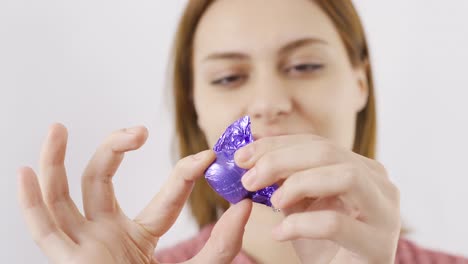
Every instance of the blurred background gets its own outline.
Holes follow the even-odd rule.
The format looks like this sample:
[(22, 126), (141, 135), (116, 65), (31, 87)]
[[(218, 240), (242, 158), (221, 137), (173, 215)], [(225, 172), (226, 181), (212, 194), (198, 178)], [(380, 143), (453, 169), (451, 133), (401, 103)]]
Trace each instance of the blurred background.
[[(42, 141), (51, 122), (61, 122), (70, 130), (66, 163), (72, 196), (81, 209), (80, 177), (83, 169), (99, 143), (111, 132), (117, 129), (141, 124), (147, 126), (150, 132), (149, 141), (139, 150), (128, 154), (114, 179), (117, 196), (125, 212), (132, 218), (149, 202), (171, 171), (171, 149), (172, 122), (165, 83), (167, 59), (176, 23), (187, 0), (157, 1), (120, 1), (98, 0), (66, 1), (0, 0), (0, 207), (2, 215), (0, 222), (0, 262), (5, 263), (48, 263), (30, 237), (17, 205), (16, 192), (16, 169), (23, 164), (38, 169), (38, 157)], [(413, 0), (376, 1), (372, 0), (354, 0), (367, 30), (372, 53), (377, 89), (379, 132), (378, 154), (401, 191), (402, 199), (401, 208), (404, 221), (411, 231), (410, 238), (427, 247), (468, 256), (468, 154), (468, 62), (468, 0), (433, 1)], [(168, 246), (197, 232), (196, 226), (186, 209), (173, 228), (160, 242), (160, 247)]]

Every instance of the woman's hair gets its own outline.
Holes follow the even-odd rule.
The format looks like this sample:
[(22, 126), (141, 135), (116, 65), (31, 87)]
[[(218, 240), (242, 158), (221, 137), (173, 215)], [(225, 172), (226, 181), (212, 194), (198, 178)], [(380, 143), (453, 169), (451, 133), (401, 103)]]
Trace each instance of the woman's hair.
[[(177, 29), (169, 68), (172, 81), (173, 95), (175, 106), (175, 140), (179, 157), (184, 157), (209, 148), (204, 134), (197, 124), (197, 115), (193, 100), (193, 58), (194, 36), (201, 18), (205, 12), (215, 0), (190, 0), (187, 4)], [(325, 12), (332, 21), (344, 44), (351, 64), (355, 67), (365, 67), (369, 92), (367, 104), (358, 114), (357, 119), (353, 151), (369, 158), (375, 158), (376, 138), (376, 114), (373, 82), (367, 42), (361, 21), (351, 0), (314, 0), (317, 5)], [(229, 207), (229, 203), (223, 199), (212, 190), (203, 178), (197, 180), (189, 199), (192, 213), (200, 227), (213, 222)]]

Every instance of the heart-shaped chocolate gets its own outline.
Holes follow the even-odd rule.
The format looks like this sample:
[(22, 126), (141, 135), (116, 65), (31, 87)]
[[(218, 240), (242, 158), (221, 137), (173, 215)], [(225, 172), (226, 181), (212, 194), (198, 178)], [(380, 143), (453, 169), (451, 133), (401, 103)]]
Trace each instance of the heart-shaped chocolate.
[(234, 204), (246, 198), (250, 198), (254, 202), (263, 204), (272, 207), (270, 200), (273, 193), (279, 187), (275, 184), (254, 192), (250, 192), (245, 189), (240, 180), (247, 170), (241, 168), (236, 165), (234, 161), (234, 155), (237, 150), (246, 145), (254, 141), (250, 126), (250, 116), (245, 116), (236, 121), (228, 127), (213, 148), (216, 154), (216, 159), (214, 163), (209, 166), (205, 173), (205, 178), (214, 191), (215, 191), (230, 203)]

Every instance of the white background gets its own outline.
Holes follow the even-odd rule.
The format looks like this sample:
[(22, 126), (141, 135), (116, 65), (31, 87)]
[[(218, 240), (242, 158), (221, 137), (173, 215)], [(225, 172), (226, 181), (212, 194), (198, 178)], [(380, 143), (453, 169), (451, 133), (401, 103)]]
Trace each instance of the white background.
[[(29, 237), (17, 206), (16, 191), (16, 168), (21, 165), (29, 165), (36, 169), (40, 147), (49, 125), (58, 120), (69, 128), (69, 145), (66, 162), (69, 176), (72, 196), (81, 209), (80, 174), (96, 147), (111, 131), (124, 127), (142, 124), (149, 128), (150, 136), (146, 145), (141, 150), (128, 154), (115, 179), (116, 192), (122, 207), (131, 216), (135, 216), (158, 190), (171, 168), (170, 150), (172, 128), (164, 86), (168, 53), (176, 22), (186, 1), (106, 1), (0, 0), (0, 207), (2, 214), (0, 220), (0, 263), (47, 263), (45, 258)], [(402, 193), (402, 213), (405, 221), (412, 231), (411, 237), (422, 245), (468, 256), (468, 175), (467, 171), (468, 127), (468, 50), (468, 1), (460, 0), (441, 1), (405, 0), (384, 1), (358, 0), (357, 5), (367, 29), (375, 65), (379, 116), (379, 158), (386, 166)], [(163, 247), (196, 233), (195, 225), (186, 210), (173, 228), (161, 242)]]

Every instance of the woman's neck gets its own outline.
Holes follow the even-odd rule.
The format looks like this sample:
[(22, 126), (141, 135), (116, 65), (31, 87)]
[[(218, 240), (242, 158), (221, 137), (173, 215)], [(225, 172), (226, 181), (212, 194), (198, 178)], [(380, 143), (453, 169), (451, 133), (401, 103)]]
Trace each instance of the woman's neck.
[(273, 212), (272, 208), (266, 207), (266, 206), (254, 203), (251, 215), (245, 229), (245, 233), (243, 239), (243, 251), (253, 258), (259, 263), (300, 263), (300, 262), (292, 246), (291, 242), (279, 242), (273, 239), (271, 230), (284, 219), (283, 213), (277, 212)]
[[(293, 242), (279, 242), (272, 238), (272, 229), (284, 219), (284, 214), (280, 212), (274, 212), (271, 208), (258, 204), (254, 203), (251, 215), (245, 229), (242, 249), (258, 263), (266, 263), (270, 264), (283, 263), (293, 264), (301, 262), (293, 246)], [(345, 263), (349, 264), (353, 263), (348, 257), (344, 250), (331, 241), (318, 240), (308, 242), (306, 251), (308, 255), (306, 257), (310, 263), (319, 264), (327, 263), (328, 264), (334, 264)]]

